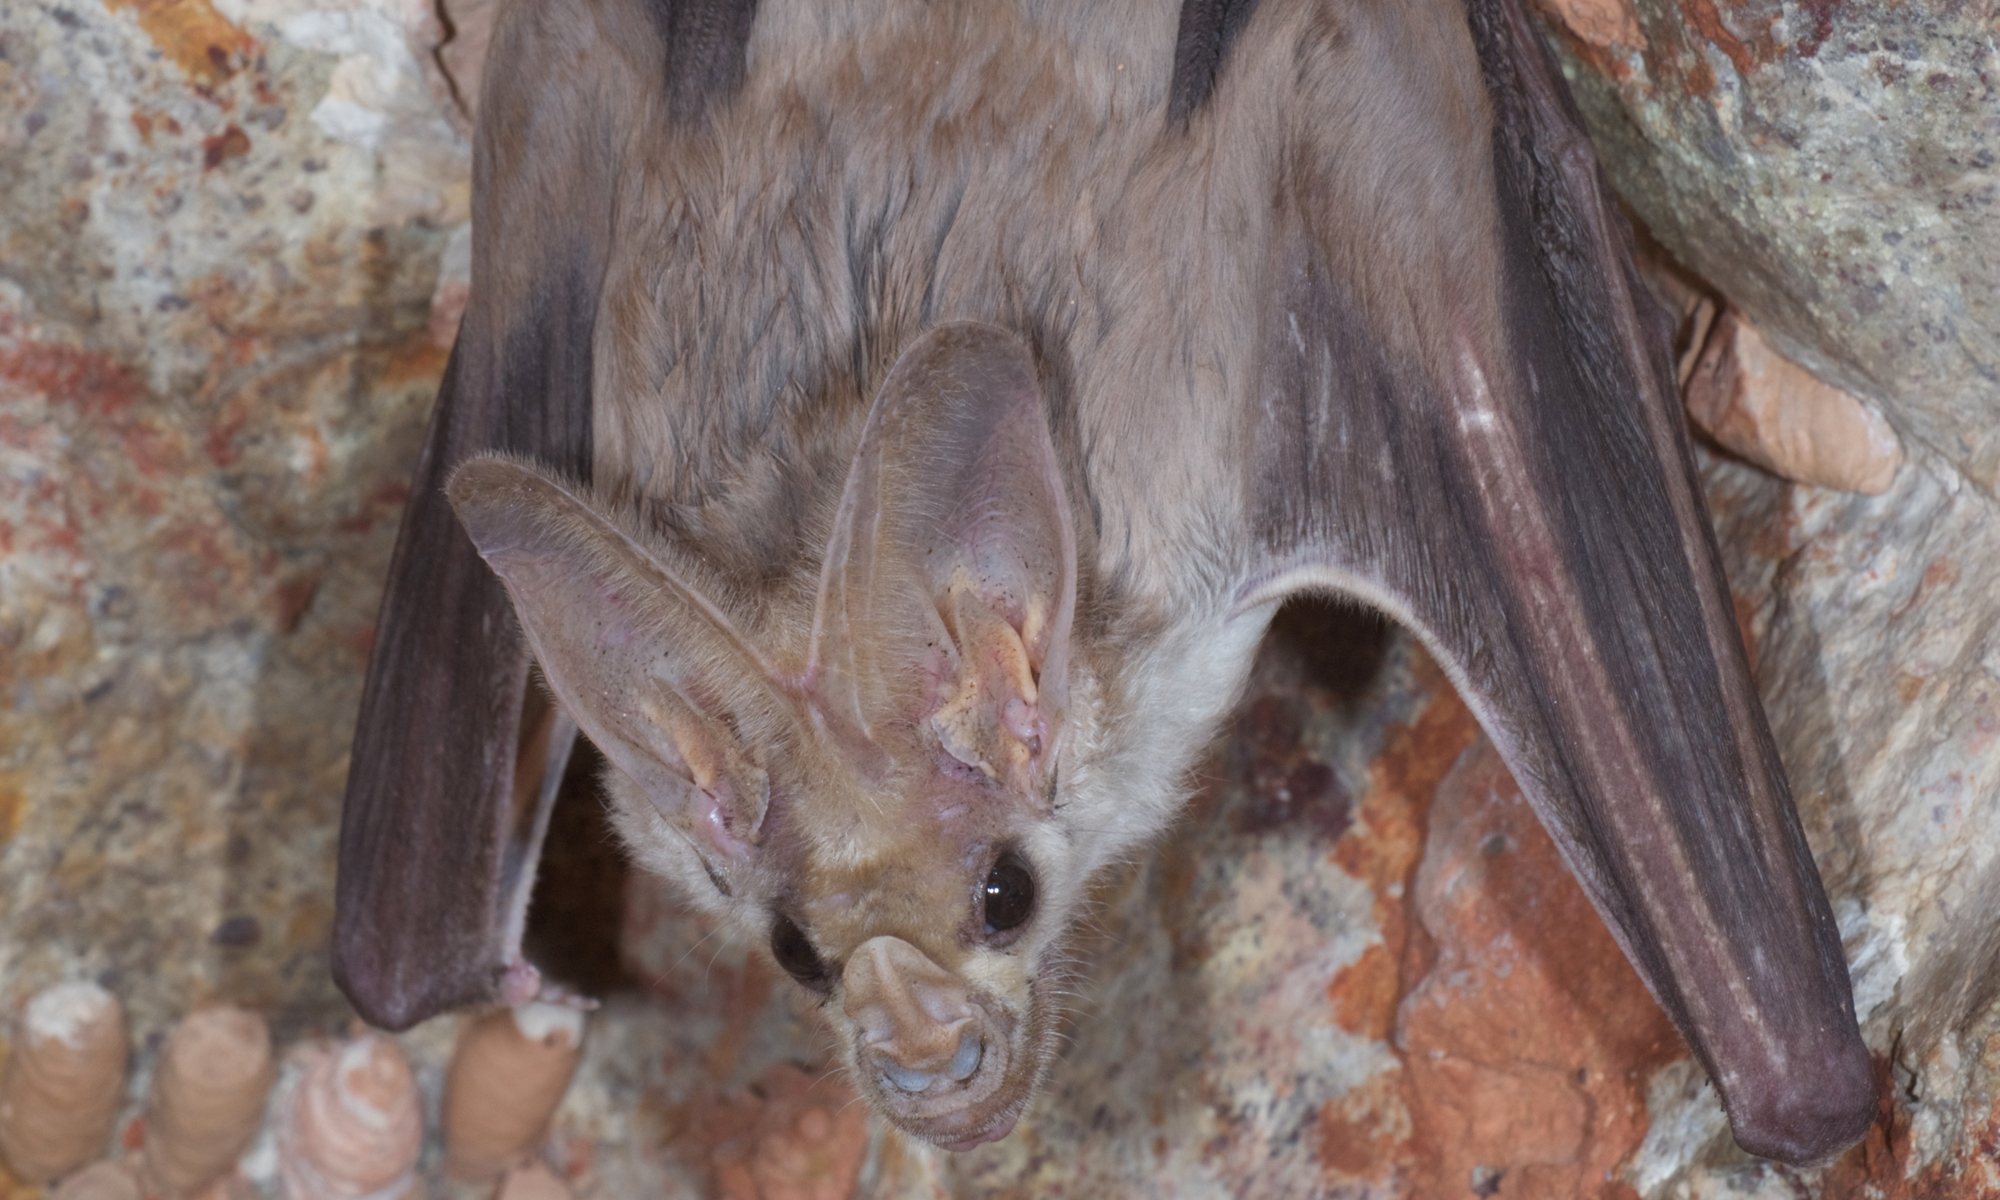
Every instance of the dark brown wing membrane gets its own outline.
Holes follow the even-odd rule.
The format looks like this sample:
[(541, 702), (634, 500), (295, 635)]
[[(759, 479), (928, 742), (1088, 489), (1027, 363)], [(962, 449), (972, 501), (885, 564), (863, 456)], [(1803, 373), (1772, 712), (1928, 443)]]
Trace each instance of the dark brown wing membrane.
[(1469, 16), (1496, 122), (1494, 149), (1508, 361), (1483, 373), (1491, 391), (1418, 365), (1422, 354), (1381, 345), (1312, 238), (1300, 231), (1280, 255), (1282, 283), (1267, 336), (1252, 512), (1276, 579), (1343, 588), (1383, 605), (1420, 630), (1459, 683), (1607, 922), (1717, 1082), (1741, 1145), (1794, 1163), (1820, 1159), (1854, 1141), (1870, 1121), (1874, 1104), (1869, 1055), (1858, 1035), (1841, 944), (1752, 683), (1694, 474), (1661, 323), (1630, 267), (1629, 235), (1613, 210), (1566, 90), (1515, 0), (1471, 0)]
[(341, 832), (332, 966), (335, 978), (365, 1019), (398, 1030), (447, 1008), (489, 1000), (518, 949), (519, 912), (535, 872), (538, 786), (521, 788), (528, 811), (517, 811), (514, 773), (529, 659), (506, 595), (462, 530), (442, 490), (453, 468), (470, 455), (497, 450), (519, 454), (586, 481), (592, 468), (592, 337), (607, 254), (619, 149), (639, 123), (698, 119), (704, 98), (740, 82), (751, 4), (735, 0), (562, 0), (506, 6), (495, 30), (482, 102), (475, 160), (473, 291), (438, 399), (393, 558), (356, 732)]

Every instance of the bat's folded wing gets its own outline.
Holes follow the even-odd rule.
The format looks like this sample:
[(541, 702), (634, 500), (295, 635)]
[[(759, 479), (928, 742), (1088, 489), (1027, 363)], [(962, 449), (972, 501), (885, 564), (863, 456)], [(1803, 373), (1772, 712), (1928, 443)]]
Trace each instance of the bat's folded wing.
[[(460, 527), (443, 490), (457, 464), (480, 452), (502, 451), (533, 459), (571, 478), (588, 480), (592, 465), (592, 339), (611, 232), (622, 151), (640, 130), (690, 115), (705, 93), (739, 80), (748, 6), (731, 0), (559, 0), (504, 6), (491, 42), (475, 157), (472, 293), (438, 399), (393, 558), (356, 733), (341, 831), (332, 965), (336, 980), (365, 1018), (398, 1029), (450, 1007), (493, 1000), (519, 951), (520, 925), (546, 813), (535, 811), (553, 789), (514, 780), (530, 660), (506, 595)], [(548, 760), (559, 773), (571, 727), (559, 720)]]
[[(1630, 267), (1629, 236), (1608, 204), (1594, 160), (1561, 81), (1515, 0), (1471, 0), (1471, 23), (1493, 119), (1490, 265), (1500, 278), (1498, 306), (1469, 301), (1400, 343), (1382, 305), (1355, 300), (1365, 286), (1303, 211), (1273, 262), (1278, 284), (1268, 316), (1248, 499), (1263, 567), (1244, 598), (1265, 600), (1305, 586), (1343, 591), (1378, 605), (1417, 629), (1455, 678), (1621, 945), (1707, 1067), (1745, 1148), (1794, 1163), (1822, 1159), (1857, 1139), (1875, 1111), (1870, 1057), (1858, 1034), (1841, 942), (1757, 699), (1696, 480), (1658, 316)], [(1440, 293), (1476, 294), (1440, 277)]]

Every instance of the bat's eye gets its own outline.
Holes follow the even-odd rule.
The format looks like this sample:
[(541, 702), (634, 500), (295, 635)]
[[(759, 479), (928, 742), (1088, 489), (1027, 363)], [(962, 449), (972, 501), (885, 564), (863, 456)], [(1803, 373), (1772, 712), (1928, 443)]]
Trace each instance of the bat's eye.
[(772, 952), (780, 966), (799, 983), (813, 990), (824, 992), (830, 990), (830, 981), (825, 964), (801, 929), (788, 916), (778, 915), (772, 927), (770, 942)]
[(989, 936), (1006, 933), (1024, 924), (1033, 912), (1035, 896), (1034, 878), (1026, 863), (1012, 850), (1000, 856), (981, 888), (985, 930)]

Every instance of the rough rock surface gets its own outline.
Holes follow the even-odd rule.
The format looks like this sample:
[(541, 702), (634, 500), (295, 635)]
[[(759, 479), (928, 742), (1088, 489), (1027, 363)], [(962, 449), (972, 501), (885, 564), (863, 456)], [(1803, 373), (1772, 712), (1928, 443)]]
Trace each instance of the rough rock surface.
[[(1869, 499), (1780, 483), (1739, 464), (1710, 462), (1704, 474), (1765, 698), (1841, 922), (1887, 1099), (1867, 1143), (1823, 1171), (1779, 1170), (1734, 1150), (1708, 1087), (1611, 944), (1444, 679), (1408, 641), (1339, 609), (1288, 614), (1188, 813), (1159, 850), (1106, 882), (1077, 955), (1089, 962), (1067, 1056), (1016, 1137), (952, 1159), (910, 1145), (848, 1104), (817, 1009), (749, 947), (729, 943), (641, 880), (624, 903), (628, 987), (597, 1016), (544, 1159), (577, 1196), (871, 1195), (1812, 1196), (1999, 1196), (2000, 955), (2000, 421), (1993, 420), (1992, 72), (1978, 5), (1893, 8), (1569, 0), (1564, 35), (1616, 178), (1659, 235), (1804, 361), (1884, 408), (1910, 453), (1888, 494)], [(479, 37), (476, 5), (371, 0), (0, 0), (0, 764), (0, 1010), (57, 979), (97, 978), (126, 1001), (138, 1056), (121, 1150), (143, 1149), (136, 1113), (161, 1031), (216, 995), (270, 1011), (281, 1044), (346, 1020), (324, 971), (334, 836), (354, 704), (407, 473), (465, 291), (466, 100)], [(401, 1039), (434, 1099), (457, 1026), (446, 1017)], [(612, 923), (584, 888), (551, 905), (561, 946)], [(273, 1194), (278, 1168), (268, 1131), (229, 1188)], [(442, 1179), (437, 1146), (425, 1158), (429, 1196), (470, 1196)]]
[[(202, 0), (59, 6), (4, 0), (0, 10), (0, 674), (7, 699), (0, 736), (0, 1004), (57, 978), (96, 977), (125, 996), (140, 1040), (212, 994), (277, 1011), (280, 1036), (339, 1007), (322, 962), (331, 910), (332, 849), (353, 710), (408, 471), (444, 355), (424, 330), (445, 232), (419, 218), (463, 219), (465, 149), (430, 105), (395, 9), (231, 19)], [(363, 120), (344, 95), (388, 87), (424, 103), (426, 115)], [(428, 143), (397, 121), (442, 132)]]
[(1982, 0), (1926, 0), (1890, 5), (1810, 0), (1541, 0), (1566, 51), (1567, 72), (1616, 187), (1666, 247), (1750, 314), (1780, 350), (1849, 392), (1876, 401), (1899, 431), (1924, 443), (1989, 495), (2000, 495), (2000, 141), (2000, 52), (1993, 37), (1995, 10)]

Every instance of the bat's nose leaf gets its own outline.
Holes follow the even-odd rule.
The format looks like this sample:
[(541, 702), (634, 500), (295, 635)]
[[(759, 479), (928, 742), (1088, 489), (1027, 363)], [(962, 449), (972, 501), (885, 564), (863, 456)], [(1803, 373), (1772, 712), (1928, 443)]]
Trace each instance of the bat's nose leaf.
[(908, 1131), (948, 1148), (962, 1149), (1001, 1137), (1011, 1128), (1028, 1091), (1033, 1074), (1014, 1068), (1025, 1060), (1007, 1050), (1008, 1019), (997, 1016), (956, 977), (910, 943), (889, 935), (868, 940), (850, 955), (843, 976), (843, 1009), (853, 1024), (855, 1064), (888, 1116)]
[(967, 1037), (976, 1041), (977, 1018), (965, 985), (909, 942), (890, 936), (879, 936), (864, 943), (850, 957), (844, 976), (844, 1008), (859, 1030), (863, 1048), (890, 1066), (905, 1072), (938, 1073), (957, 1063)]

